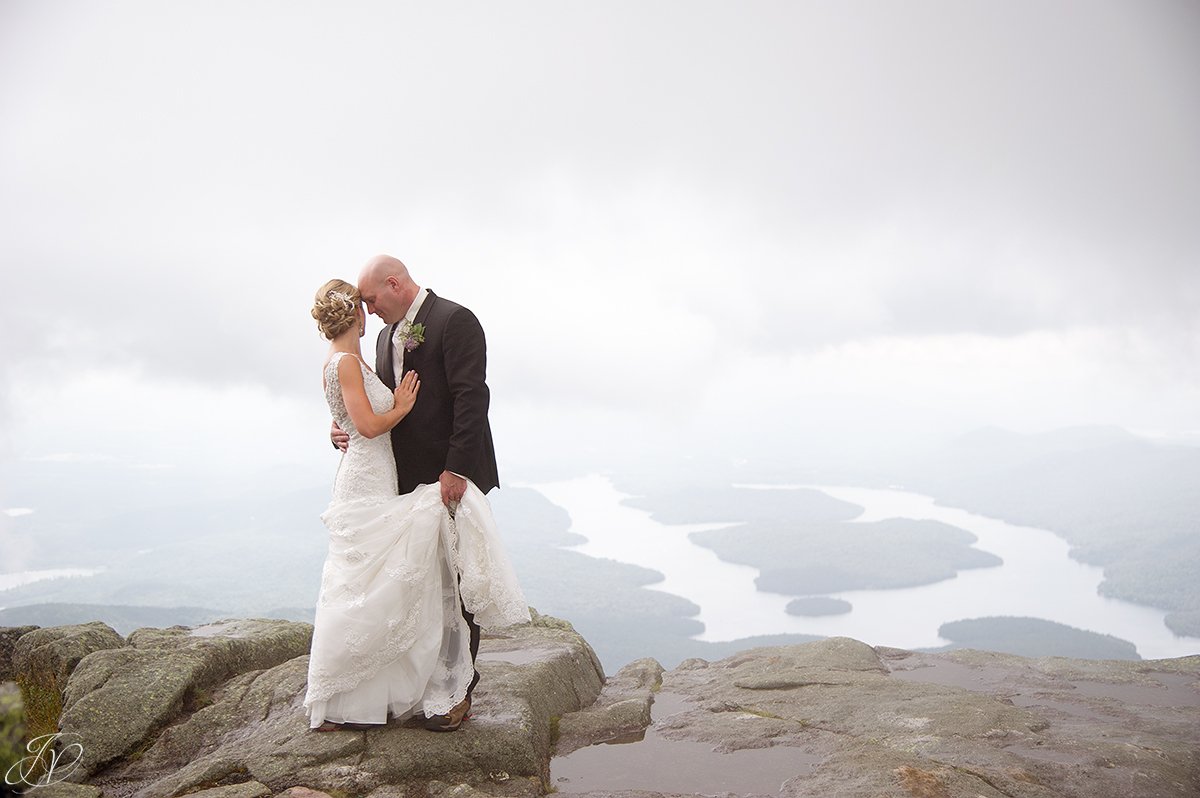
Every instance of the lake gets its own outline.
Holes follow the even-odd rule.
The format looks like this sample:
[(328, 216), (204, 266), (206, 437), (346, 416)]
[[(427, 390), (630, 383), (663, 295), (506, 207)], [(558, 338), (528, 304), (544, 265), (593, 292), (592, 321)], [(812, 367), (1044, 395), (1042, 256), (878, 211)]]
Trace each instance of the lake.
[(1002, 566), (962, 570), (952, 579), (913, 588), (847, 591), (828, 595), (850, 602), (852, 611), (836, 616), (804, 617), (789, 615), (784, 608), (794, 596), (756, 590), (757, 568), (721, 561), (712, 551), (692, 543), (688, 536), (693, 531), (725, 527), (729, 524), (666, 525), (652, 519), (649, 512), (622, 505), (624, 497), (605, 476), (593, 475), (572, 480), (529, 485), (571, 515), (571, 531), (588, 540), (572, 548), (589, 556), (615, 560), (654, 569), (664, 575), (664, 580), (649, 587), (689, 599), (700, 607), (698, 618), (706, 627), (697, 639), (722, 642), (756, 635), (789, 633), (852, 637), (868, 643), (907, 649), (937, 647), (950, 643), (936, 633), (942, 622), (992, 616), (1035, 617), (1117, 637), (1133, 643), (1143, 658), (1166, 658), (1200, 653), (1200, 639), (1176, 636), (1163, 623), (1165, 611), (1100, 596), (1096, 590), (1103, 577), (1102, 569), (1070, 559), (1068, 542), (1051, 531), (1011, 524), (958, 509), (936, 505), (933, 498), (901, 490), (809, 485), (742, 485), (755, 490), (815, 490), (865, 508), (852, 523), (894, 518), (932, 519), (969, 531), (978, 538), (974, 546), (1002, 558)]

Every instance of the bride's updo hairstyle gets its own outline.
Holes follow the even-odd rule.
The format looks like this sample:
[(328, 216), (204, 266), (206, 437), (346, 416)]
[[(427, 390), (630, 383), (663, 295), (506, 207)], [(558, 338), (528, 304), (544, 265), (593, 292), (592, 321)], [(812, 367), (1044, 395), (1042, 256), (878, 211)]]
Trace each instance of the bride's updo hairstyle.
[(357, 312), (361, 299), (358, 289), (353, 285), (343, 280), (333, 279), (324, 284), (317, 292), (311, 314), (316, 321), (321, 332), (326, 338), (331, 340), (357, 324)]

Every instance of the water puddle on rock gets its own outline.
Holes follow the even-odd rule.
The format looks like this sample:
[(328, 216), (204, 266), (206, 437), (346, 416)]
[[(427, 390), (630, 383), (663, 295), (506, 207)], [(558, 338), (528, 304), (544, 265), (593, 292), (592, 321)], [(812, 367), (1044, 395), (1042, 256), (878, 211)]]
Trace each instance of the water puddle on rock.
[(643, 734), (586, 747), (551, 761), (551, 783), (560, 795), (596, 791), (640, 790), (671, 793), (767, 795), (780, 793), (784, 783), (794, 777), (809, 774), (822, 758), (790, 746), (740, 750), (728, 753), (717, 752), (711, 743), (665, 739), (656, 728), (656, 724), (669, 716), (692, 708), (683, 695), (661, 692), (656, 694), (652, 709), (652, 724)]
[(1149, 676), (1160, 684), (1117, 684), (1088, 680), (1073, 681), (1077, 693), (1086, 696), (1114, 700), (1122, 703), (1172, 707), (1200, 707), (1200, 691), (1194, 678), (1190, 674), (1161, 672), (1149, 672)]

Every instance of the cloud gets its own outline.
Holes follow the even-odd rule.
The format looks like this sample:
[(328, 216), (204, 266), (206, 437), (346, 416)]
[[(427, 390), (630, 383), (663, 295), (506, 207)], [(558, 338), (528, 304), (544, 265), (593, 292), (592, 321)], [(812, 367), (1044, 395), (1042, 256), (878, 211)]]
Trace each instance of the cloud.
[(52, 453), (29, 458), (32, 462), (75, 463), (117, 462), (117, 458), (111, 455), (95, 453), (67, 452), (55, 452)]
[[(1102, 404), (1111, 423), (1149, 422), (1147, 408), (1162, 408), (1180, 426), (1198, 425), (1179, 402), (1199, 384), (1200, 255), (1200, 55), (1189, 35), (1200, 23), (1195, 5), (1153, 1), (1135, 4), (754, 4), (471, 5), (464, 11), (374, 3), (296, 10), (287, 4), (79, 3), (69, 14), (35, 3), (6, 3), (0, 34), (0, 181), (0, 257), (14, 283), (0, 325), (12, 353), (0, 366), (0, 402), (20, 450), (46, 419), (21, 392), (100, 391), (106, 411), (128, 396), (227, 417), (237, 430), (279, 401), (310, 425), (321, 410), (317, 374), (325, 346), (307, 313), (314, 289), (332, 275), (353, 279), (364, 259), (382, 250), (402, 257), (423, 284), (474, 309), (487, 329), (495, 410), (515, 438), (542, 421), (561, 431), (582, 416), (645, 436), (730, 412), (758, 413), (809, 397), (813, 372), (869, 405), (886, 395), (917, 416), (954, 395), (965, 419), (998, 412), (979, 362), (1008, 362), (1030, 397), (1057, 393), (1033, 352), (1044, 345), (1064, 375), (1091, 372), (1088, 386), (1062, 395), (1126, 396)], [(110, 424), (83, 396), (77, 424), (113, 445)], [(1033, 399), (1012, 420), (1039, 423)], [(151, 446), (136, 462), (173, 462)]]

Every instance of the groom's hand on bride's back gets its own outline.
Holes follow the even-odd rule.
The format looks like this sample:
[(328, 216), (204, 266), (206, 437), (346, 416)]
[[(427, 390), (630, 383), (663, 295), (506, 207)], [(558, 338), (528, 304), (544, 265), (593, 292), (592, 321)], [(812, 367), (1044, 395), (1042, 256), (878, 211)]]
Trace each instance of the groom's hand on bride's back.
[(349, 435), (339, 427), (335, 421), (331, 423), (330, 438), (334, 448), (344, 452), (348, 450)]

